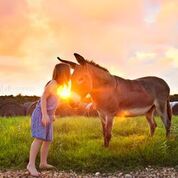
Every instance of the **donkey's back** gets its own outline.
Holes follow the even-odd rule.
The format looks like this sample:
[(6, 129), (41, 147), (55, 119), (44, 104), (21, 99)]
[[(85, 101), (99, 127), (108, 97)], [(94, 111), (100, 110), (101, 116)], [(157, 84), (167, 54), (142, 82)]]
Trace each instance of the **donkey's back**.
[(166, 102), (169, 98), (170, 93), (170, 89), (168, 85), (163, 79), (156, 77), (152, 76), (148, 77), (144, 77), (133, 80), (124, 79), (116, 76), (114, 76), (116, 80), (117, 86), (117, 92), (119, 96), (118, 97), (122, 100), (129, 100), (129, 98), (133, 100), (137, 99), (138, 101), (142, 100), (146, 102), (146, 100), (149, 100), (150, 102), (158, 100), (166, 100)]
[(166, 130), (166, 135), (168, 136), (170, 132), (171, 120), (172, 114), (170, 105), (169, 101), (170, 89), (167, 83), (162, 79), (157, 77), (152, 77), (154, 76), (140, 78), (133, 80), (129, 80), (114, 76), (116, 79), (117, 87), (118, 109), (121, 114), (125, 113), (126, 117), (127, 116), (146, 115), (146, 117), (150, 125), (150, 131), (152, 136), (156, 127), (156, 123), (154, 119), (154, 114), (156, 110), (158, 114), (159, 114), (165, 126)]
[(159, 99), (167, 97), (166, 99), (168, 99), (170, 94), (170, 89), (168, 85), (165, 81), (165, 80), (162, 79), (157, 77), (151, 76), (149, 77), (147, 77), (139, 78), (135, 80), (132, 81), (138, 81), (149, 93), (150, 91), (150, 94), (154, 95), (152, 96)]

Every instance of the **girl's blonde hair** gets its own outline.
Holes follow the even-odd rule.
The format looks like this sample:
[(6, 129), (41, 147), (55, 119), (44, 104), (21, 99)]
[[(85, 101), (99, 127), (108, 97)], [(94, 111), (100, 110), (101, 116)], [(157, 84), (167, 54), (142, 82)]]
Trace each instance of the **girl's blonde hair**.
[(58, 65), (57, 63), (53, 71), (52, 79), (55, 80), (56, 80), (56, 82), (60, 85), (66, 84), (70, 79), (70, 68), (68, 64), (60, 63)]

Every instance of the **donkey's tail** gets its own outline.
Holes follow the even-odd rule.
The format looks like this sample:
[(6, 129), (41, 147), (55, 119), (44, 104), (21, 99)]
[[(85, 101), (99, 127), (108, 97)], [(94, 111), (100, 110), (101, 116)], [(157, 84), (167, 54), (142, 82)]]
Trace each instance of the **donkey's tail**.
[(172, 113), (172, 109), (171, 108), (169, 98), (167, 101), (167, 111), (169, 120), (171, 123)]

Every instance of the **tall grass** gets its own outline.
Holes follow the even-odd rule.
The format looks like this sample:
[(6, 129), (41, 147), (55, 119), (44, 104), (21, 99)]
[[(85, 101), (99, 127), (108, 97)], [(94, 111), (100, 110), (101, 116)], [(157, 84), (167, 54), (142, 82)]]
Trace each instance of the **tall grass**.
[[(49, 162), (54, 165), (60, 170), (68, 170), (92, 172), (99, 171), (103, 172), (114, 171), (121, 169), (130, 169), (149, 165), (156, 166), (176, 166), (178, 163), (178, 117), (174, 117), (173, 120), (171, 137), (168, 141), (165, 137), (165, 130), (159, 118), (156, 118), (158, 125), (154, 138), (149, 138), (149, 129), (145, 117), (127, 118), (115, 118), (115, 122), (112, 134), (113, 136), (108, 149), (103, 147), (103, 139), (100, 120), (97, 118), (75, 117), (67, 117), (65, 118), (58, 118), (54, 123), (54, 140), (51, 146), (49, 156)], [(6, 119), (0, 117), (0, 169), (11, 168), (25, 168), (28, 161), (28, 157), (30, 145), (33, 139), (31, 138), (30, 129), (30, 117), (15, 117)], [(39, 164), (39, 157), (38, 162)]]

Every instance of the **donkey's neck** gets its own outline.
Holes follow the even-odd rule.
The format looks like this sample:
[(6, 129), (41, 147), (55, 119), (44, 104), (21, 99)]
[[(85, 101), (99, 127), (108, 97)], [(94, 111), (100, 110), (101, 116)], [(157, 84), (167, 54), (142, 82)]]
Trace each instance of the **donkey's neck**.
[(115, 78), (108, 72), (94, 66), (90, 65), (88, 67), (88, 70), (91, 76), (92, 80), (92, 89), (90, 95), (91, 93), (92, 99), (96, 102), (97, 102), (101, 99), (99, 98), (103, 98), (103, 94), (104, 95), (107, 95), (111, 92), (108, 92), (108, 94), (106, 94), (107, 92), (113, 90), (114, 87), (115, 89), (116, 81), (115, 83)]
[(93, 66), (89, 64), (88, 65), (88, 70), (92, 78), (92, 81), (93, 89), (97, 89), (98, 88), (103, 87), (103, 85), (109, 85), (113, 82), (113, 78), (111, 74), (108, 72), (95, 66)]

